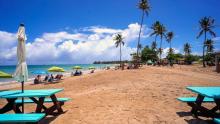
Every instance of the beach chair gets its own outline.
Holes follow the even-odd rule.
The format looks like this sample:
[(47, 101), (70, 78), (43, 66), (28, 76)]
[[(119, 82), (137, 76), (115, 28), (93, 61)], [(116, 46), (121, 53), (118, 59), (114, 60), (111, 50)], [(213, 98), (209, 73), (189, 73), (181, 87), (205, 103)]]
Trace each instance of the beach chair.
[(214, 122), (217, 124), (220, 124), (220, 118), (214, 118)]
[(34, 113), (32, 114), (0, 114), (0, 122), (1, 124), (10, 123), (24, 123), (35, 124), (39, 124), (37, 123), (45, 117), (45, 114), (41, 113), (40, 114), (38, 113)]

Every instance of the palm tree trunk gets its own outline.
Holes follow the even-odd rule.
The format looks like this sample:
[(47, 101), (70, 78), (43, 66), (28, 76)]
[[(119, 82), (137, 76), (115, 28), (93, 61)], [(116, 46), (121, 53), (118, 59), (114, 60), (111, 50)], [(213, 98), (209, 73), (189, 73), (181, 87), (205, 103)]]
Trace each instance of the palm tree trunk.
[(206, 67), (205, 63), (205, 59), (204, 61), (205, 58), (205, 54), (204, 56), (205, 52), (205, 44), (204, 44), (206, 41), (206, 30), (205, 32), (205, 40), (203, 44), (203, 67)]
[(121, 55), (121, 42), (120, 45), (120, 66), (122, 70), (122, 66)]
[(155, 37), (155, 41), (157, 44), (157, 40), (156, 42), (157, 38), (157, 34)]
[[(155, 42), (157, 45), (157, 34), (155, 37)], [(156, 47), (155, 49), (157, 49)]]
[(170, 42), (170, 50), (171, 48), (171, 40)]
[(137, 48), (137, 57), (139, 56), (138, 53), (139, 55), (139, 51), (140, 37), (142, 29), (143, 22), (144, 16), (144, 12), (143, 10), (142, 16), (140, 29), (139, 34)]
[[(171, 50), (172, 52), (171, 47), (171, 39), (170, 42), (170, 52), (169, 53), (171, 58), (171, 53), (172, 55)], [(170, 57), (169, 63), (170, 61), (170, 66), (172, 66), (172, 62), (171, 64), (172, 61)]]
[(162, 48), (161, 49), (162, 45), (162, 40), (163, 36), (161, 34), (161, 38), (160, 47), (160, 52), (159, 50), (160, 54), (160, 63), (161, 65), (161, 60)]

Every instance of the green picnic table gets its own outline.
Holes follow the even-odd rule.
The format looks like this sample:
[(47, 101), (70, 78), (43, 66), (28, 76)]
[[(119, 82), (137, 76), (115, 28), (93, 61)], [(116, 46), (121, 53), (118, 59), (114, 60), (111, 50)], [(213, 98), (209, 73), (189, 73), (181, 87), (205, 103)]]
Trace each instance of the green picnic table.
[[(192, 107), (191, 111), (193, 115), (195, 115), (196, 118), (198, 116), (198, 112), (200, 112), (201, 115), (207, 117), (216, 118), (214, 117), (219, 117), (220, 115), (220, 113), (216, 112), (219, 110), (220, 112), (220, 87), (187, 87), (187, 89), (193, 92), (198, 94), (196, 99), (195, 102), (188, 102), (188, 105)], [(209, 100), (213, 99), (213, 103), (215, 103), (215, 106), (213, 108), (209, 109), (203, 106), (202, 107), (202, 103), (206, 102), (208, 97), (208, 99), (211, 99)]]
[[(51, 115), (63, 113), (63, 109), (61, 108), (62, 104), (57, 98), (55, 94), (59, 92), (63, 91), (63, 89), (41, 89), (37, 90), (24, 90), (23, 94), (21, 90), (14, 90), (4, 91), (0, 92), (0, 99), (5, 99), (7, 100), (7, 104), (0, 109), (0, 114), (5, 113), (12, 110), (16, 113), (21, 113), (21, 111), (19, 108), (21, 105), (19, 101), (21, 101), (20, 98), (28, 98), (26, 101), (30, 103), (30, 100), (37, 105), (35, 112), (36, 113), (44, 113), (47, 115)], [(54, 104), (52, 106), (48, 108), (45, 105), (44, 107), (44, 103), (48, 103), (48, 101), (50, 101)], [(49, 100), (47, 99), (46, 97), (48, 97), (51, 99)], [(59, 112), (55, 113), (56, 109)]]

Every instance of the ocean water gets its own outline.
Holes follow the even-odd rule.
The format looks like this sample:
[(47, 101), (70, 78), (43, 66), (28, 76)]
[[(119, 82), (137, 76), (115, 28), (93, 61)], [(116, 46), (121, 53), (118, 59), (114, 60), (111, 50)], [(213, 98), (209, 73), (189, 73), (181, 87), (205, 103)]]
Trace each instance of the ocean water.
[[(81, 66), (83, 71), (88, 70), (89, 67), (92, 66), (96, 67), (96, 69), (102, 69), (108, 66), (114, 66), (111, 64), (67, 64), (65, 65), (28, 65), (28, 68), (29, 78), (32, 78), (36, 76), (37, 75), (32, 74), (32, 72), (37, 71), (47, 71), (50, 67), (54, 66), (58, 66), (59, 67), (64, 68), (64, 70), (67, 71), (63, 73), (67, 73), (75, 70), (71, 69), (75, 66)], [(13, 74), (16, 68), (16, 65), (12, 65), (8, 66), (0, 66), (0, 71), (3, 71), (10, 74)], [(14, 79), (0, 78), (0, 82), (1, 84), (5, 82), (9, 82), (14, 81)]]

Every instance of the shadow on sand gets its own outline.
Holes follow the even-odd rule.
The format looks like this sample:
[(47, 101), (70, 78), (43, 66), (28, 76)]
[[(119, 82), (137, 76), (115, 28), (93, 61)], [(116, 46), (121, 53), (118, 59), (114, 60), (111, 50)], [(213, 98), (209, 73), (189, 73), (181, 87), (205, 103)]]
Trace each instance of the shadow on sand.
[[(39, 122), (39, 124), (48, 124), (55, 120), (58, 116), (59, 117), (60, 114), (54, 114), (53, 116), (49, 115), (51, 116), (46, 116), (44, 119)], [(68, 111), (67, 110), (62, 113), (63, 114), (64, 114)]]
[[(192, 119), (183, 119), (189, 124), (212, 124), (215, 123), (211, 120), (207, 118), (205, 119), (198, 118), (194, 118)], [(193, 116), (191, 113), (192, 112), (176, 112), (178, 116), (182, 117)], [(202, 116), (199, 114), (198, 112), (198, 116)]]

